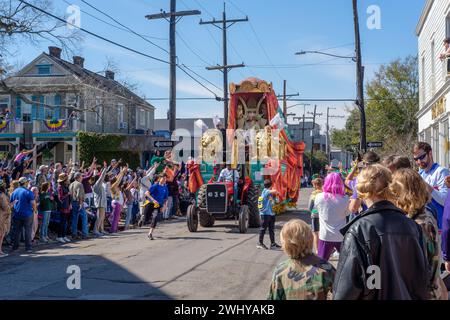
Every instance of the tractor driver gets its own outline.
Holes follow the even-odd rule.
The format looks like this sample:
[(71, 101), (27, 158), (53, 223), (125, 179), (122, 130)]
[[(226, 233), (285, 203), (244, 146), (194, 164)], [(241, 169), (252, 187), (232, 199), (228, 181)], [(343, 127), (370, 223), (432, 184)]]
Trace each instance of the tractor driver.
[(225, 168), (222, 169), (220, 173), (218, 178), (218, 182), (233, 182), (233, 171), (234, 173), (234, 193), (237, 193), (237, 187), (239, 179), (239, 174), (238, 170), (232, 170), (230, 164), (227, 164)]

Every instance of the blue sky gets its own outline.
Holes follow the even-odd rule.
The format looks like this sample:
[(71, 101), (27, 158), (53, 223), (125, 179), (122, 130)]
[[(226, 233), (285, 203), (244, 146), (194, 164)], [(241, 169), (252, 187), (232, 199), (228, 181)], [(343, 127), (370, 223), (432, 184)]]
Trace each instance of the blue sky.
[[(248, 14), (250, 22), (237, 23), (228, 30), (228, 64), (245, 63), (248, 67), (230, 71), (229, 82), (238, 82), (247, 77), (254, 76), (273, 82), (276, 93), (282, 94), (282, 79), (288, 80), (288, 93), (300, 92), (300, 98), (326, 99), (355, 98), (355, 65), (350, 60), (338, 59), (316, 55), (294, 56), (295, 52), (302, 50), (325, 50), (329, 53), (341, 55), (353, 55), (354, 47), (352, 0), (227, 0), (227, 18), (241, 18)], [(411, 54), (417, 54), (417, 39), (414, 32), (425, 0), (359, 0), (359, 7), (363, 61), (366, 68), (366, 82), (372, 78), (374, 72), (380, 65)], [(199, 16), (184, 17), (178, 24), (177, 54), (180, 62), (186, 65), (218, 87), (222, 89), (222, 74), (218, 71), (206, 71), (207, 64), (222, 64), (221, 31), (211, 25), (199, 25), (199, 19), (208, 20), (221, 17), (223, 9), (223, 0), (177, 0), (177, 10), (199, 9), (203, 13)], [(126, 79), (139, 85), (139, 91), (149, 98), (168, 97), (169, 69), (167, 65), (139, 56), (86, 35), (77, 52), (85, 58), (85, 66), (94, 71), (102, 70), (107, 59), (112, 59), (120, 70), (119, 78)], [(157, 38), (151, 41), (168, 50), (169, 23), (164, 20), (147, 21), (144, 15), (169, 9), (169, 0), (85, 0), (137, 32)], [(114, 28), (81, 12), (81, 26), (110, 39), (159, 58), (168, 60), (168, 54), (134, 35)], [(179, 99), (177, 106), (177, 117), (210, 117), (223, 114), (223, 104), (214, 100), (183, 101)], [(177, 97), (211, 97), (213, 96), (178, 70), (177, 78), (178, 84)], [(25, 64), (47, 48), (48, 43), (42, 42), (39, 47), (22, 44), (17, 59)], [(369, 16), (366, 11), (370, 5), (377, 5), (381, 10), (381, 30), (369, 30), (365, 24)], [(327, 106), (336, 108), (332, 113), (338, 115), (345, 115), (345, 103), (317, 102), (319, 112), (326, 113)], [(155, 118), (165, 118), (169, 101), (150, 101), (156, 108)], [(114, 23), (79, 0), (66, 0), (78, 6), (84, 11), (108, 21)], [(53, 0), (54, 8), (57, 15), (64, 16), (68, 5), (65, 0)], [(340, 129), (345, 124), (345, 120), (333, 119), (330, 124)], [(303, 106), (297, 106), (289, 110), (300, 116), (303, 112)], [(223, 93), (207, 84), (219, 97)], [(317, 122), (324, 124), (326, 119), (323, 115)], [(313, 111), (310, 105), (306, 111)]]

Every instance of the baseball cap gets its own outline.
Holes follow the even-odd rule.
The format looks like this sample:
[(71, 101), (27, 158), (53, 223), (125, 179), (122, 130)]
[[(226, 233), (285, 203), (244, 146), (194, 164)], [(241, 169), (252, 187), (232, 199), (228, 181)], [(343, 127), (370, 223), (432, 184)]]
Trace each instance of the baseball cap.
[(19, 180), (18, 179), (20, 185), (24, 185), (24, 184), (28, 183), (28, 179), (25, 177), (20, 177)]

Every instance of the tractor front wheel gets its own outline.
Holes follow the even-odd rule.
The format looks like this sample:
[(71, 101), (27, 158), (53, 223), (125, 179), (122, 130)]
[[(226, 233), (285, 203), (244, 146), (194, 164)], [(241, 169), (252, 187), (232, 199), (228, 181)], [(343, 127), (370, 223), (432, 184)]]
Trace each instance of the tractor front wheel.
[(253, 182), (252, 182), (248, 189), (247, 194), (247, 203), (249, 210), (249, 228), (259, 228), (261, 223), (261, 221), (258, 207), (258, 203), (259, 191), (258, 189)]
[(248, 228), (249, 222), (249, 209), (247, 205), (243, 205), (239, 213), (239, 232), (242, 233), (246, 233)]
[(199, 215), (200, 225), (203, 227), (211, 227), (214, 225), (215, 221), (215, 220), (214, 216), (210, 214), (205, 210), (202, 210), (201, 208)]
[(192, 204), (188, 206), (187, 211), (187, 225), (190, 232), (196, 232), (198, 228), (199, 219), (198, 216), (197, 209), (195, 205)]

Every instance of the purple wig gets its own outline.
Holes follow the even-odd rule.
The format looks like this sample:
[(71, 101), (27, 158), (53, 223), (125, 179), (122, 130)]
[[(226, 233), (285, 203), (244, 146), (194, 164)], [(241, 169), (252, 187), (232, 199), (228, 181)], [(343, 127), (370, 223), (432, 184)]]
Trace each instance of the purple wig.
[(338, 195), (343, 196), (345, 193), (345, 188), (340, 174), (335, 172), (327, 175), (324, 182), (323, 190), (325, 199), (329, 199), (331, 194), (331, 198), (335, 199), (337, 194)]

